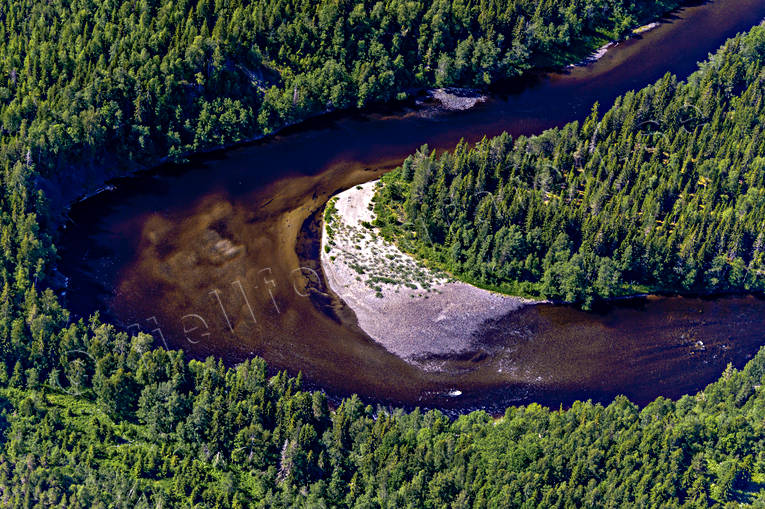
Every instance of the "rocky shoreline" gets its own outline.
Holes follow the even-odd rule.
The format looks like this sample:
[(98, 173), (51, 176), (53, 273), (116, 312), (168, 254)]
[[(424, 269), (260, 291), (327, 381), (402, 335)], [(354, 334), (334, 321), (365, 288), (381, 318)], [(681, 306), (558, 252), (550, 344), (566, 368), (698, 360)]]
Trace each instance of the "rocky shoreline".
[(476, 90), (471, 89), (448, 87), (450, 88), (441, 88), (429, 90), (427, 96), (438, 104), (446, 111), (464, 111), (472, 108), (477, 104), (487, 100), (488, 96)]

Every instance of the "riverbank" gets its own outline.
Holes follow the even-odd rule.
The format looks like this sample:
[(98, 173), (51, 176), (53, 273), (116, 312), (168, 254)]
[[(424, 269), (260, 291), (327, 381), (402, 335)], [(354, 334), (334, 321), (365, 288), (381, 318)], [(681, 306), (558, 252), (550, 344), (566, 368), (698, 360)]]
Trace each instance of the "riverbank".
[(569, 64), (565, 67), (569, 69), (571, 68), (589, 65), (601, 59), (608, 51), (608, 50), (629, 39), (646, 33), (660, 26), (661, 22), (656, 21), (636, 28), (626, 36), (620, 39), (614, 39), (603, 44), (583, 59), (575, 63)]
[[(401, 91), (401, 98), (385, 102), (373, 102), (361, 109), (353, 107), (337, 109), (333, 107), (323, 108), (273, 127), (267, 131), (222, 143), (209, 144), (189, 150), (183, 150), (172, 155), (158, 155), (139, 162), (127, 159), (115, 159), (108, 150), (98, 156), (104, 161), (84, 171), (84, 177), (77, 181), (62, 179), (61, 175), (72, 176), (65, 172), (58, 175), (38, 178), (38, 182), (55, 208), (63, 211), (61, 222), (54, 222), (53, 229), (59, 230), (72, 206), (88, 199), (100, 193), (115, 190), (110, 182), (135, 176), (142, 172), (155, 171), (166, 164), (185, 164), (193, 159), (274, 139), (286, 135), (296, 129), (309, 128), (312, 122), (332, 123), (335, 119), (356, 115), (360, 112), (367, 114), (390, 108), (415, 108), (415, 114), (430, 118), (435, 115), (468, 110), (489, 100), (493, 95), (505, 93), (502, 88), (483, 87), (479, 88), (447, 87), (436, 88), (432, 82), (430, 87), (409, 88)], [(625, 39), (611, 41), (601, 47), (597, 41), (585, 38), (564, 51), (567, 59), (556, 64), (540, 63), (527, 68), (511, 81), (521, 81), (535, 73), (585, 66), (599, 60), (609, 49)], [(644, 33), (661, 25), (663, 21), (655, 21), (634, 29), (627, 38)], [(666, 12), (664, 16), (681, 8), (677, 7)], [(243, 69), (248, 76), (251, 71)], [(401, 113), (407, 116), (412, 111)], [(515, 89), (511, 84), (507, 89)]]
[(536, 301), (489, 292), (455, 280), (444, 273), (428, 268), (381, 237), (371, 223), (374, 219), (372, 201), (378, 180), (346, 190), (329, 201), (325, 215), (321, 247), (321, 262), (329, 286), (355, 313), (361, 329), (390, 352), (413, 363), (429, 357), (461, 354), (474, 349), (477, 335), (487, 322), (497, 320)]

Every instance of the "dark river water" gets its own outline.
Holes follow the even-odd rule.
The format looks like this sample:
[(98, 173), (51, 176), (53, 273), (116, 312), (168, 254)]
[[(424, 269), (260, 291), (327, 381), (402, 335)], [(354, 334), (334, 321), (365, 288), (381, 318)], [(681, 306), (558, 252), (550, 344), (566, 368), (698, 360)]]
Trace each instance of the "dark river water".
[(741, 367), (764, 343), (765, 301), (751, 296), (703, 298), (649, 296), (614, 303), (589, 313), (567, 306), (541, 305), (527, 307), (485, 327), (466, 354), (427, 360), (427, 369), (405, 362), (370, 340), (356, 325), (353, 313), (326, 287), (318, 261), (317, 218), (329, 196), (383, 174), (424, 143), (439, 150), (451, 148), (462, 138), (473, 141), (507, 131), (513, 135), (533, 134), (586, 116), (596, 100), (606, 109), (619, 94), (650, 84), (669, 71), (683, 78), (728, 38), (765, 18), (764, 0), (720, 0), (680, 9), (654, 30), (611, 49), (596, 63), (563, 71), (529, 76), (467, 112), (444, 112), (426, 104), (401, 106), (391, 110), (320, 117), (260, 142), (196, 158), (186, 165), (167, 165), (113, 182), (114, 188), (74, 205), (60, 245), (62, 271), (69, 279), (66, 302), (75, 315), (86, 316), (96, 311), (132, 331), (152, 331), (158, 344), (183, 350), (196, 359), (215, 354), (232, 363), (258, 354), (273, 368), (303, 373), (305, 381), (336, 396), (357, 393), (369, 400), (407, 406), (435, 406), (447, 409), (492, 408), (535, 401), (555, 406), (582, 399), (606, 401), (621, 393), (641, 404), (660, 396), (675, 397), (698, 389), (717, 378), (729, 362)]

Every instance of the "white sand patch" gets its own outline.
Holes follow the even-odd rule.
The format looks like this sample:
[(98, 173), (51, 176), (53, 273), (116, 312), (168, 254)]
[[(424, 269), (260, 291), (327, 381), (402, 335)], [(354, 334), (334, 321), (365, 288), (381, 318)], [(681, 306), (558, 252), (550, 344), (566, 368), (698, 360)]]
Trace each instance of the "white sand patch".
[[(622, 41), (612, 41), (603, 45), (580, 62), (567, 65), (566, 68), (571, 68), (589, 65), (599, 60), (613, 47), (617, 46)], [(634, 29), (632, 31), (625, 39), (634, 36), (641, 35), (654, 29), (660, 26), (661, 22), (653, 22)]]
[(599, 60), (607, 53), (609, 49), (617, 45), (617, 42), (612, 41), (605, 44), (592, 53), (581, 61), (576, 63), (569, 64), (565, 67), (570, 68), (586, 66), (595, 62)]
[(329, 286), (355, 313), (360, 327), (372, 338), (391, 352), (413, 363), (419, 358), (469, 351), (473, 346), (474, 334), (485, 321), (501, 317), (533, 301), (486, 291), (452, 279), (445, 274), (429, 269), (382, 238), (369, 223), (374, 219), (371, 203), (377, 180), (340, 193), (329, 204), (336, 209), (325, 222), (322, 238), (321, 261)]
[(660, 26), (660, 22), (653, 22), (648, 24), (637, 28), (632, 31), (632, 35), (637, 35), (642, 34)]

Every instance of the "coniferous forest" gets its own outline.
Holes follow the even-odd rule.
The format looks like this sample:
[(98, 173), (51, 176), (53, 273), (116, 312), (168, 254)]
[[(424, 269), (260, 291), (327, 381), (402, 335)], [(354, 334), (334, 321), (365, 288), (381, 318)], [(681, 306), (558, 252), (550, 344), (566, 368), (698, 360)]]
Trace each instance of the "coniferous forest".
[[(227, 368), (220, 360), (187, 361), (182, 352), (162, 349), (146, 334), (131, 336), (97, 317), (73, 321), (64, 298), (54, 290), (58, 228), (65, 204), (55, 197), (84, 194), (111, 176), (171, 158), (255, 137), (322, 111), (399, 99), (428, 86), (453, 84), (487, 86), (549, 61), (556, 51), (621, 34), (679, 3), (617, 0), (408, 2), (162, 1), (14, 0), (0, 6), (0, 275), (0, 507), (365, 507), (699, 507), (765, 503), (765, 349), (740, 370), (729, 369), (704, 391), (672, 401), (660, 398), (642, 409), (621, 397), (606, 406), (583, 401), (567, 409), (512, 407), (498, 420), (480, 410), (452, 420), (441, 413), (374, 408), (351, 396), (332, 409), (323, 393), (302, 390), (300, 377), (270, 376), (260, 358)], [(684, 85), (669, 77), (645, 90), (625, 95), (606, 113), (533, 138), (488, 140), (437, 158), (423, 150), (392, 175), (379, 200), (381, 219), (402, 244), (481, 284), (583, 302), (640, 288), (763, 289), (763, 152), (761, 135), (765, 30), (758, 28), (732, 41)]]
[(25, 149), (38, 171), (90, 164), (100, 167), (116, 163), (151, 163), (164, 156), (173, 157), (262, 135), (316, 113), (405, 98), (414, 91), (433, 85), (485, 86), (519, 74), (571, 45), (622, 36), (642, 20), (652, 19), (679, 4), (678, 0), (648, 1), (600, 0), (465, 2), (373, 2), (353, 1), (294, 2), (290, 0), (168, 2), (94, 2), (89, 0), (42, 2), (16, 0), (3, 8), (0, 90), (3, 150), (23, 157)]
[(765, 140), (763, 136), (765, 47), (760, 30), (732, 41), (683, 84), (669, 74), (654, 85), (622, 96), (602, 115), (596, 105), (586, 120), (513, 141), (507, 134), (469, 146), (463, 142), (456, 150), (437, 157), (425, 147), (389, 176), (377, 204), (378, 222), (405, 247), (467, 279), (492, 288), (556, 300), (577, 301), (588, 307), (594, 299), (646, 291), (715, 292), (765, 290)]

